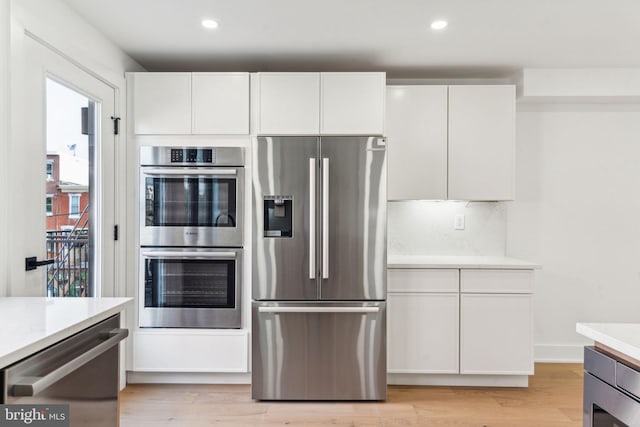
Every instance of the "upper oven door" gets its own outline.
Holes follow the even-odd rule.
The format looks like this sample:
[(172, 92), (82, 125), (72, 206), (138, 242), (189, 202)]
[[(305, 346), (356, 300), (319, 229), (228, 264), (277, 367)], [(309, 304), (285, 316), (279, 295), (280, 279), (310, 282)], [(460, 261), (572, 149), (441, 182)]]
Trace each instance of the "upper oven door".
[(140, 245), (145, 246), (160, 246), (241, 247), (243, 243), (243, 207), (244, 167), (209, 167), (205, 168), (193, 167), (141, 167), (140, 176)]

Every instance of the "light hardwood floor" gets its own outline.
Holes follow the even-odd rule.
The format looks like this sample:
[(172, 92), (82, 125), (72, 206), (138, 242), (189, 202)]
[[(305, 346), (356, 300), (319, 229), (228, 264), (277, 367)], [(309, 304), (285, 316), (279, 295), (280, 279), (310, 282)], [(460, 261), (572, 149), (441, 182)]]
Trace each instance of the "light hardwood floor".
[(511, 388), (444, 387), (388, 386), (388, 401), (375, 403), (297, 402), (256, 402), (251, 399), (249, 385), (129, 385), (121, 394), (121, 427), (170, 426), (196, 427), (201, 426), (374, 426), (499, 427), (578, 427), (582, 425), (582, 387), (583, 369), (581, 364), (536, 364), (534, 376), (530, 378), (530, 385), (527, 389)]

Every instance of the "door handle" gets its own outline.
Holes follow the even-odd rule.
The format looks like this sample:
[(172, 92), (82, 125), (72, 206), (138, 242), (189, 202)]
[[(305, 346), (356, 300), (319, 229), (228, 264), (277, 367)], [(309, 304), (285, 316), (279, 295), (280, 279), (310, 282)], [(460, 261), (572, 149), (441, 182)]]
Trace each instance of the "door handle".
[(29, 271), (34, 270), (38, 267), (41, 266), (53, 264), (55, 261), (55, 259), (48, 259), (40, 261), (37, 261), (37, 257), (29, 257), (25, 258), (25, 271)]
[(329, 158), (323, 158), (322, 167), (323, 165), (323, 180), (322, 184), (323, 188), (322, 203), (322, 275), (323, 280), (329, 278), (329, 233)]
[(309, 195), (310, 199), (309, 204), (309, 279), (315, 279), (316, 275), (316, 224), (315, 220), (316, 214), (316, 158), (309, 158)]

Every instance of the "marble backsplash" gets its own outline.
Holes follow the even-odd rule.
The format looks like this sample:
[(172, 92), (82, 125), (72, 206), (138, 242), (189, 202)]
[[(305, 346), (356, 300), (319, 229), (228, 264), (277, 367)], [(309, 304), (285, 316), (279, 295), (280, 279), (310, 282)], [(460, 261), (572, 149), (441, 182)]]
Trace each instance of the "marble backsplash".
[[(390, 256), (397, 255), (458, 255), (462, 256), (481, 255), (505, 255), (506, 209), (505, 203), (494, 202), (430, 201), (397, 201), (388, 203), (388, 252)], [(465, 215), (465, 230), (454, 230), (454, 217), (460, 214)]]

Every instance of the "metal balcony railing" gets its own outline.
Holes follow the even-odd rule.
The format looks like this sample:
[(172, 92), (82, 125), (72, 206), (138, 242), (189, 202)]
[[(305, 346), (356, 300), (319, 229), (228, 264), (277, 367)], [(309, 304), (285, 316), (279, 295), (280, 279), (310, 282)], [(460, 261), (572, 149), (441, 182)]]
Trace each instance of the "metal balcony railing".
[(87, 206), (73, 228), (69, 230), (54, 230), (46, 232), (46, 241), (47, 259), (54, 259), (54, 263), (47, 267), (47, 297), (87, 297), (92, 295), (90, 272), (89, 235), (88, 224), (88, 206)]

